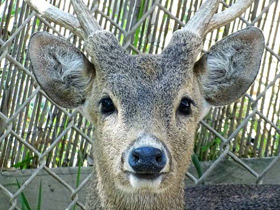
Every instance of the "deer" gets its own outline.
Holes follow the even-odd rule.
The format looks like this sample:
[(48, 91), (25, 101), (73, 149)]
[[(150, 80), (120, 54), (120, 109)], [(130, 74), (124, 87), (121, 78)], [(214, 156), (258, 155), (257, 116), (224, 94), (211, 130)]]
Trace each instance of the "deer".
[(25, 0), (32, 8), (44, 17), (68, 29), (74, 34), (82, 38), (87, 56), (63, 38), (44, 32), (37, 32), (30, 38), (28, 52), (33, 72), (38, 83), (49, 98), (60, 107), (79, 110), (95, 127), (92, 149), (94, 160), (92, 180), (88, 187), (86, 209), (137, 210), (157, 210), (184, 209), (186, 205), (184, 198), (184, 177), (191, 160), (195, 134), (198, 123), (207, 113), (212, 106), (222, 106), (232, 103), (244, 95), (255, 79), (258, 73), (264, 48), (264, 37), (261, 29), (251, 26), (231, 34), (211, 47), (209, 51), (201, 55), (204, 39), (206, 34), (230, 22), (238, 17), (252, 4), (253, 0), (240, 0), (222, 12), (216, 13), (220, 0), (206, 0), (184, 27), (174, 32), (170, 42), (160, 54), (144, 54), (132, 55), (125, 50), (111, 32), (102, 29), (82, 0), (70, 0), (76, 16), (67, 13), (41, 0)]

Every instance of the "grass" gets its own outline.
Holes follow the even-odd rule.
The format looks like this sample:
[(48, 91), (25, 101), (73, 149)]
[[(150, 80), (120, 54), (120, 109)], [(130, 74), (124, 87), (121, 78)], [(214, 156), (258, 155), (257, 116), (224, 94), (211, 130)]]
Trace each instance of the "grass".
[[(29, 203), (24, 193), (22, 192), (21, 191), (20, 200), (20, 201), (22, 205), (22, 210), (28, 209), (26, 210), (31, 210), (30, 204)], [(18, 188), (19, 188), (20, 190), (21, 186), (19, 182), (18, 179), (16, 179)]]
[[(11, 166), (20, 169), (26, 169), (31, 167), (33, 159), (35, 158), (34, 156), (30, 156), (30, 154), (31, 153), (27, 152), (27, 157), (22, 161), (18, 162)], [(30, 203), (28, 200), (26, 196), (23, 192), (21, 192), (20, 197), (20, 201), (22, 210), (32, 210), (31, 205), (30, 207)], [(41, 210), (42, 196), (42, 180), (40, 180), (39, 190), (38, 193), (38, 197), (37, 201), (36, 210)], [(19, 182), (17, 178), (16, 179), (16, 184), (20, 190), (21, 187), (21, 185)]]
[[(25, 192), (21, 192), (20, 197), (20, 202), (22, 207), (20, 208), (23, 210), (32, 210), (32, 207), (31, 209), (30, 203), (27, 198), (25, 194), (23, 193)], [(42, 198), (42, 180), (40, 180), (40, 183), (39, 188), (37, 201), (36, 210), (41, 210)], [(17, 178), (16, 179), (17, 185), (19, 189), (21, 188), (21, 184), (19, 182)]]
[[(79, 150), (78, 155), (78, 170), (76, 180), (76, 188), (78, 188), (80, 183), (81, 168), (83, 163), (83, 159), (82, 154)], [(73, 210), (77, 209), (76, 208), (76, 204), (73, 208)]]
[(200, 162), (196, 154), (194, 152), (191, 157), (192, 159), (192, 161), (196, 169), (198, 177), (199, 179), (203, 174), (204, 172), (202, 167), (201, 166)]

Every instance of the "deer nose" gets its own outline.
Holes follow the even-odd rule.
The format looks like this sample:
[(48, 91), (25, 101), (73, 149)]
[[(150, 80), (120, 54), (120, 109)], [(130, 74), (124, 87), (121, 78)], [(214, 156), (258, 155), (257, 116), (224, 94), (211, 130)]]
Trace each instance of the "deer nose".
[(166, 160), (166, 156), (162, 150), (152, 147), (141, 147), (133, 150), (131, 152), (128, 158), (129, 165), (133, 168), (136, 173), (147, 174), (152, 174), (159, 173), (165, 166), (167, 161)]

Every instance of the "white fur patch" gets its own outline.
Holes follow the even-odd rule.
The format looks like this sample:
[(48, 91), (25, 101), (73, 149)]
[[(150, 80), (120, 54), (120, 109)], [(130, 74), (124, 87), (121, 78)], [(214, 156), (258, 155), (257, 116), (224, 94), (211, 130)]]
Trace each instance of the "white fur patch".
[(162, 175), (156, 178), (151, 180), (147, 179), (143, 179), (139, 178), (132, 174), (130, 174), (129, 177), (130, 185), (131, 183), (132, 187), (138, 190), (147, 189), (151, 190), (155, 190), (159, 188), (162, 180)]

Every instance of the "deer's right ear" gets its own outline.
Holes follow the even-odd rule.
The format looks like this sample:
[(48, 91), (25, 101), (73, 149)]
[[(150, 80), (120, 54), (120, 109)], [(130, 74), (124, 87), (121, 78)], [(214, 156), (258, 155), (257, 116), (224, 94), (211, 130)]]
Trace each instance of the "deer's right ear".
[(248, 89), (254, 81), (258, 73), (264, 48), (264, 37), (262, 31), (254, 27), (249, 27), (239, 31), (218, 42), (205, 54), (201, 57), (199, 61), (195, 63), (194, 71), (200, 79), (205, 99), (210, 105), (217, 106), (222, 106), (231, 103), (241, 97)]
[(40, 32), (33, 35), (30, 40), (29, 47), (29, 55), (34, 73), (37, 81), (42, 88), (51, 99), (60, 106), (67, 108), (74, 108), (83, 104), (86, 99), (88, 90), (95, 74), (95, 70), (93, 64), (91, 64), (84, 54), (65, 40), (45, 32)]

